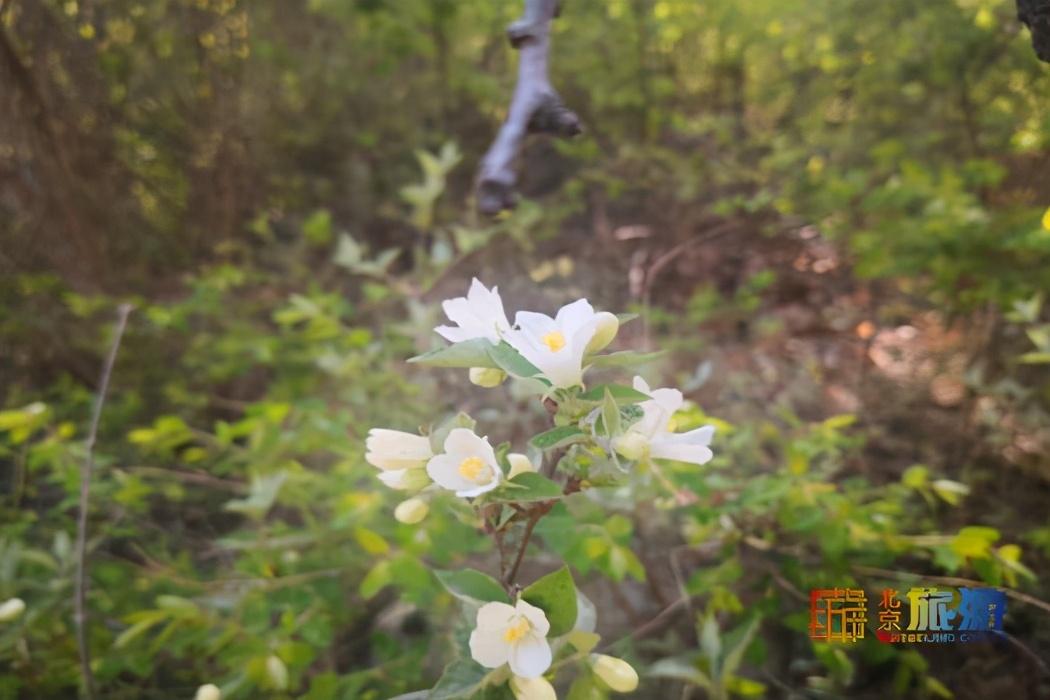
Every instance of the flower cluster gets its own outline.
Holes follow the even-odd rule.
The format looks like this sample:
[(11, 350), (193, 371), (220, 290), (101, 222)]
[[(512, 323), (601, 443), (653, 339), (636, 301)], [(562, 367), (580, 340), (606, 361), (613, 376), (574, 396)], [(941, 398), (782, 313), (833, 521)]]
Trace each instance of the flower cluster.
[[(478, 434), (474, 420), (464, 414), (420, 434), (374, 428), (366, 439), (366, 460), (379, 470), (379, 479), (390, 488), (411, 494), (393, 512), (398, 521), (411, 525), (425, 519), (434, 496), (446, 490), (472, 503), (483, 531), (494, 538), (500, 557), (499, 581), (479, 571), (439, 572), (439, 579), (452, 594), (474, 605), (469, 646), (471, 658), (485, 673), (478, 677), (476, 690), (506, 682), (517, 699), (541, 700), (557, 697), (548, 677), (569, 661), (577, 664), (583, 677), (601, 692), (630, 692), (637, 686), (638, 676), (626, 661), (592, 652), (599, 638), (594, 632), (594, 616), (582, 613), (585, 598), (576, 588), (567, 566), (522, 588), (515, 579), (535, 524), (557, 503), (598, 484), (628, 483), (652, 470), (663, 485), (669, 484), (653, 460), (702, 465), (712, 459), (713, 426), (707, 425), (677, 433), (674, 418), (686, 402), (680, 390), (652, 387), (638, 375), (629, 387), (607, 383), (587, 389), (583, 378), (590, 368), (622, 367), (647, 361), (652, 357), (631, 352), (600, 354), (617, 336), (622, 318), (597, 310), (584, 298), (565, 305), (552, 316), (530, 311), (518, 311), (510, 323), (499, 292), (474, 279), (466, 296), (442, 302), (450, 323), (434, 330), (452, 344), (410, 360), (434, 366), (467, 368), (471, 383), (491, 389), (512, 376), (539, 395), (555, 426), (529, 440), (532, 457)], [(517, 556), (506, 555), (504, 546), (517, 528)]]

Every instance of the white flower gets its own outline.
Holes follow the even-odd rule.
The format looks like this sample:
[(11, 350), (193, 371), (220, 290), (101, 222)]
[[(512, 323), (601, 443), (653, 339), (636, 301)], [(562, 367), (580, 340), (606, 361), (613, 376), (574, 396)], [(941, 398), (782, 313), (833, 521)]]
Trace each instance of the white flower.
[(447, 300), (442, 303), (442, 307), (450, 320), (459, 327), (441, 326), (435, 328), (436, 332), (451, 342), (456, 343), (478, 338), (485, 338), (494, 343), (499, 343), (502, 334), (510, 329), (500, 296), (496, 287), (489, 290), (474, 277), (466, 297), (460, 297)]
[(375, 428), (370, 430), (366, 442), (366, 462), (382, 470), (399, 470), (421, 468), (433, 454), (428, 438), (400, 431)]
[(194, 697), (194, 700), (221, 700), (222, 695), (220, 689), (213, 684), (208, 684), (202, 685), (198, 688)]
[(478, 610), (476, 624), (469, 641), (472, 658), (486, 668), (498, 668), (504, 664), (508, 664), (513, 675), (526, 679), (532, 679), (540, 676), (551, 666), (552, 652), (546, 637), (550, 627), (544, 611), (520, 599), (514, 606), (498, 602), (487, 603)]
[(19, 598), (11, 598), (0, 605), (0, 622), (7, 622), (15, 620), (22, 615), (26, 608), (25, 602)]
[(471, 430), (464, 428), (456, 428), (450, 432), (444, 443), (445, 452), (430, 459), (426, 468), (430, 477), (442, 487), (455, 491), (456, 495), (462, 497), (476, 497), (497, 487), (503, 475), (495, 456), (493, 449), (486, 438), (475, 435)]
[(382, 471), (377, 476), (388, 487), (396, 490), (411, 491), (417, 491), (422, 489), (428, 485), (431, 481), (424, 468), (418, 468)]
[(520, 474), (528, 472), (533, 472), (538, 471), (536, 467), (528, 457), (527, 455), (519, 453), (508, 453), (507, 460), (510, 466), (510, 471), (507, 478), (512, 479)]
[(394, 513), (395, 519), (404, 524), (416, 524), (422, 521), (427, 515), (429, 511), (429, 507), (427, 503), (421, 499), (417, 498), (411, 498), (399, 504), (395, 509)]
[(556, 690), (546, 679), (541, 676), (534, 678), (524, 678), (517, 676), (512, 676), (509, 684), (515, 699), (516, 700), (557, 700)]
[(634, 668), (624, 660), (618, 658), (600, 654), (591, 654), (590, 661), (594, 672), (609, 688), (616, 692), (625, 693), (633, 692), (637, 688), (639, 681), (638, 675)]
[(676, 433), (671, 430), (671, 420), (684, 402), (682, 394), (679, 390), (666, 388), (652, 390), (641, 377), (634, 377), (633, 389), (653, 397), (639, 405), (644, 415), (623, 434), (614, 440), (613, 445), (618, 452), (629, 459), (638, 459), (647, 455), (652, 458), (676, 460), (701, 465), (711, 460), (713, 455), (709, 446), (715, 430), (714, 426), (704, 426), (685, 433)]
[(583, 361), (586, 354), (600, 348), (594, 346), (610, 342), (616, 331), (611, 327), (614, 323), (618, 329), (618, 322), (615, 316), (606, 312), (596, 313), (587, 300), (581, 299), (561, 308), (554, 318), (538, 313), (523, 311), (518, 313), (515, 320), (518, 328), (506, 334), (506, 341), (535, 366), (559, 389), (582, 384)]

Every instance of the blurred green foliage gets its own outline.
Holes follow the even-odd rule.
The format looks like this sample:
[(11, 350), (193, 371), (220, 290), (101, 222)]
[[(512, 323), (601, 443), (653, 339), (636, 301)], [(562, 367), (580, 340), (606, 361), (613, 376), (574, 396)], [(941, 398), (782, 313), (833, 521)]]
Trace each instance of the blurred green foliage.
[[(590, 584), (643, 592), (659, 577), (690, 601), (685, 627), (643, 640), (606, 638), (641, 670), (646, 697), (673, 697), (687, 684), (718, 698), (783, 692), (782, 683), (845, 697), (860, 688), (886, 696), (941, 697), (966, 690), (914, 648), (812, 645), (805, 636), (807, 588), (865, 583), (864, 567), (973, 577), (997, 585), (1043, 587), (1050, 533), (1037, 512), (1019, 527), (1008, 502), (984, 499), (979, 511), (964, 509), (971, 487), (994, 483), (999, 462), (982, 461), (1027, 439), (1050, 445), (1045, 294), (1050, 288), (1050, 230), (1039, 222), (1050, 200), (1050, 94), (1010, 2), (994, 0), (819, 1), (649, 0), (570, 1), (556, 25), (553, 80), (588, 128), (578, 141), (534, 144), (523, 157), (523, 203), (511, 217), (484, 223), (471, 214), (472, 168), (492, 136), (511, 90), (513, 53), (501, 34), (519, 3), (484, 0), (114, 0), (9, 0), (0, 12), (3, 46), (0, 134), (0, 484), (0, 600), (22, 597), (26, 613), (0, 625), (0, 698), (68, 698), (80, 682), (71, 611), (76, 502), (89, 406), (117, 300), (136, 303), (102, 421), (90, 521), (90, 640), (97, 680), (105, 698), (189, 698), (202, 682), (218, 683), (229, 697), (382, 698), (431, 686), (456, 648), (454, 602), (426, 567), (455, 570), (489, 553), (452, 501), (415, 528), (391, 519), (392, 502), (362, 458), (364, 433), (373, 424), (410, 428), (454, 404), (447, 383), (403, 366), (402, 359), (430, 347), (437, 293), (478, 271), (600, 291), (610, 301), (634, 301), (652, 333), (692, 366), (719, 327), (751, 323), (775, 331), (762, 305), (790, 261), (747, 272), (730, 290), (717, 279), (686, 278), (629, 292), (630, 257), (589, 233), (629, 226), (671, 250), (726, 222), (767, 239), (810, 226), (839, 248), (863, 283), (895, 296), (877, 320), (893, 324), (928, 311), (988, 333), (962, 376), (974, 417), (960, 455), (895, 473), (863, 458), (866, 443), (914, 427), (863, 415), (814, 415), (802, 405), (730, 403), (763, 379), (730, 370), (716, 451), (710, 470), (673, 469), (661, 476), (694, 500), (676, 502), (656, 474), (635, 499), (651, 504), (611, 516), (585, 499), (569, 499), (537, 528), (543, 542)], [(534, 425), (543, 409), (507, 398), (508, 409), (478, 418)], [(601, 682), (583, 674), (569, 697), (603, 698)], [(1036, 447), (1017, 460), (1047, 478), (1046, 452)], [(1023, 616), (1019, 636), (1042, 650), (1050, 642)], [(711, 421), (696, 406), (678, 418), (683, 429)], [(699, 391), (712, 371), (702, 367), (685, 378)]]

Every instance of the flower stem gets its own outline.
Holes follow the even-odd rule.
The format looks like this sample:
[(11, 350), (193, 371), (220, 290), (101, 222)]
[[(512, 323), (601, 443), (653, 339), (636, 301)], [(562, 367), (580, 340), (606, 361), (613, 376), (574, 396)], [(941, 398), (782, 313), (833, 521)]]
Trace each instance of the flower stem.
[(513, 585), (515, 580), (529, 543), (535, 526), (548, 509), (538, 508), (531, 513), (525, 529), (521, 543), (512, 566), (504, 580), (504, 584), (509, 590)]

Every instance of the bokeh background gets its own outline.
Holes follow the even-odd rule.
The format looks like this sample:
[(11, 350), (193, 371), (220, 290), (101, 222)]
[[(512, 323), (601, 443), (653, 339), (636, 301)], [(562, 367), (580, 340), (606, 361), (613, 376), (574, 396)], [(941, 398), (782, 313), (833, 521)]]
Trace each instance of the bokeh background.
[[(74, 698), (81, 680), (72, 614), (77, 494), (92, 400), (119, 302), (134, 303), (100, 426), (89, 525), (89, 642), (99, 698), (190, 698), (201, 683), (217, 683), (229, 698), (384, 698), (431, 686), (456, 648), (456, 607), (427, 569), (492, 566), (489, 545), (455, 507), (436, 508), (421, 526), (398, 525), (390, 515), (395, 500), (363, 461), (363, 435), (374, 425), (407, 429), (468, 409), (488, 433), (519, 441), (543, 424), (543, 409), (506, 388), (477, 390), (456, 370), (419, 370), (403, 360), (435, 345), (440, 299), (463, 294), (472, 275), (500, 287), (509, 308), (546, 310), (583, 295), (599, 308), (641, 314), (621, 331), (616, 348), (669, 350), (642, 372), (657, 386), (680, 385), (692, 403), (680, 425), (716, 420), (715, 462), (668, 472), (687, 500), (651, 485), (640, 506), (582, 501), (545, 519), (525, 578), (568, 562), (598, 611), (604, 650), (630, 659), (644, 678), (636, 698), (1050, 698), (1050, 524), (1050, 327), (1043, 303), (1050, 272), (1050, 78), (1008, 0), (570, 0), (555, 28), (553, 81), (588, 129), (572, 142), (531, 141), (522, 159), (522, 205), (494, 222), (473, 214), (473, 173), (507, 106), (516, 61), (502, 30), (521, 10), (514, 0), (0, 0), (0, 600), (24, 599), (23, 616), (0, 623), (0, 698)], [(901, 646), (812, 643), (806, 633), (809, 588), (852, 585), (868, 591), (966, 579), (1013, 589), (1002, 644)]]

